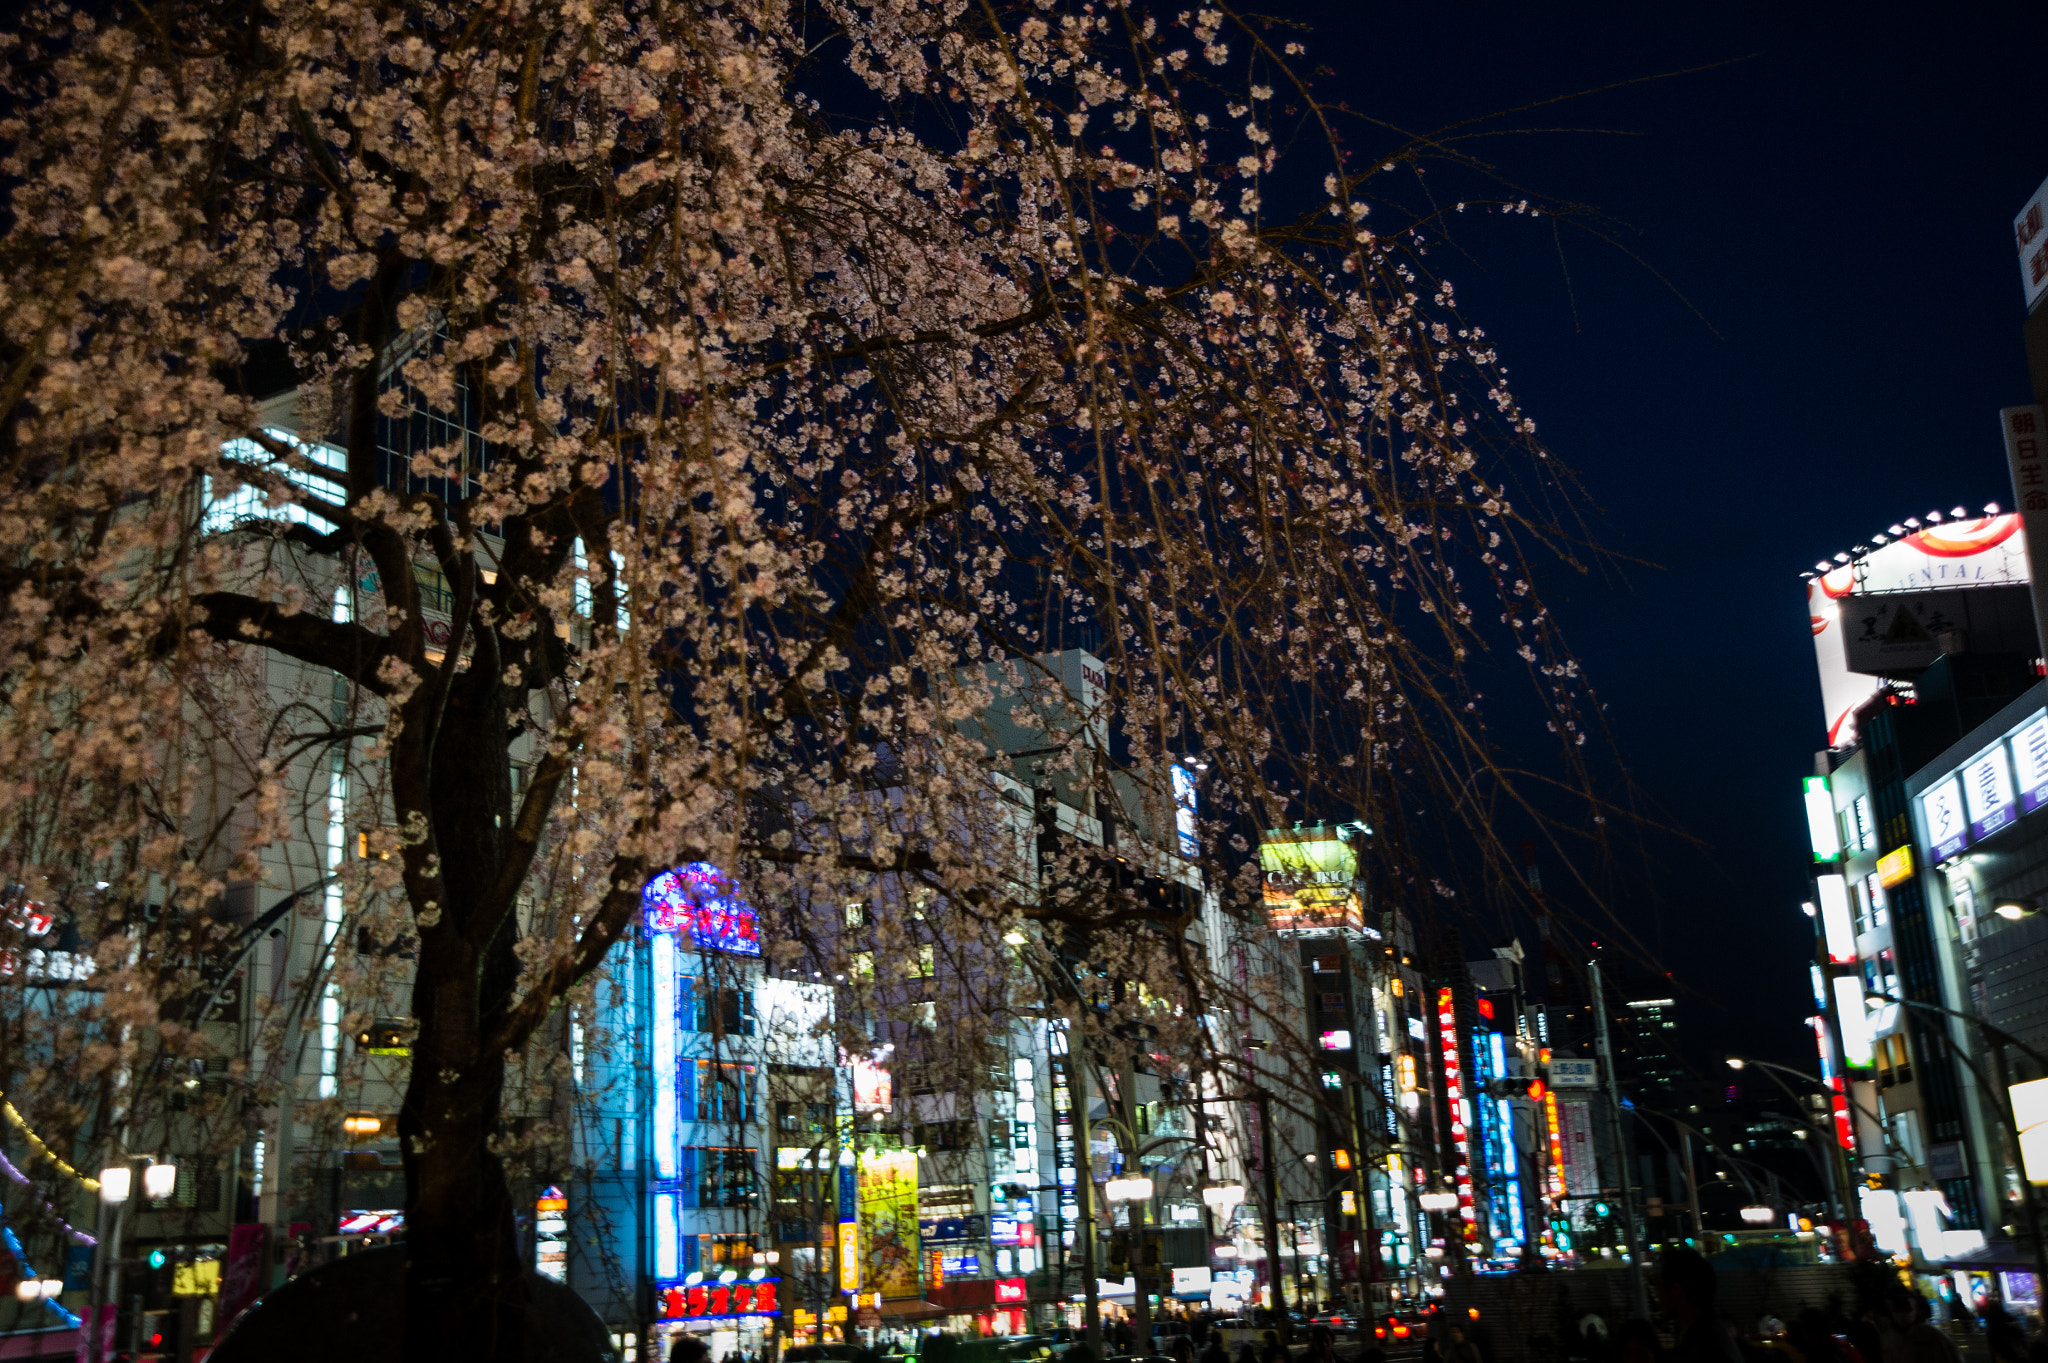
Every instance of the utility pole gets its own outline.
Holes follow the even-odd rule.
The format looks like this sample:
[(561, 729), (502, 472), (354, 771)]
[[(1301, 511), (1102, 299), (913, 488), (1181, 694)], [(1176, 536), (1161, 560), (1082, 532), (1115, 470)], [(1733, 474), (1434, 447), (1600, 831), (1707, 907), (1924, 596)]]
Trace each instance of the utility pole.
[(1076, 1154), (1077, 1236), (1081, 1241), (1084, 1301), (1084, 1338), (1097, 1359), (1103, 1357), (1096, 1248), (1090, 1084), (1091, 1068), (1085, 1042), (1086, 1009), (1085, 1005), (1068, 1034), (1071, 1074), (1077, 1110), (1075, 1124), (1078, 1146)]
[(1703, 1235), (1703, 1229), (1698, 1191), (1698, 1184), (1693, 1157), (1690, 1131), (1682, 1126), (1678, 1131), (1688, 1192), (1688, 1202), (1694, 1241), (1699, 1240)]
[(1277, 1207), (1277, 1181), (1273, 1150), (1270, 1096), (1262, 1089), (1256, 1093), (1256, 1106), (1259, 1120), (1262, 1182), (1261, 1213), (1276, 1330), (1283, 1345), (1291, 1343), (1291, 1329), (1283, 1275), (1280, 1270)]
[[(1358, 1310), (1362, 1316), (1371, 1312), (1371, 1285), (1377, 1260), (1377, 1238), (1370, 1195), (1369, 1162), (1366, 1147), (1366, 1126), (1361, 1116), (1363, 1077), (1354, 1075), (1346, 1092), (1348, 1115), (1352, 1129), (1352, 1178), (1356, 1228), (1354, 1232), (1354, 1274), (1359, 1296)], [(1342, 1226), (1341, 1199), (1338, 1225)], [(1331, 1240), (1326, 1233), (1326, 1253)]]
[(1598, 960), (1589, 961), (1592, 1001), (1595, 1015), (1597, 1052), (1603, 1071), (1608, 1100), (1607, 1115), (1616, 1168), (1625, 1246), (1629, 1261), (1632, 1310), (1640, 1318), (1648, 1318), (1649, 1307), (1636, 1219), (1636, 1208), (1629, 1174), (1624, 1133), (1620, 1120), (1620, 1092), (1614, 1062), (1604, 995), (1603, 975)]

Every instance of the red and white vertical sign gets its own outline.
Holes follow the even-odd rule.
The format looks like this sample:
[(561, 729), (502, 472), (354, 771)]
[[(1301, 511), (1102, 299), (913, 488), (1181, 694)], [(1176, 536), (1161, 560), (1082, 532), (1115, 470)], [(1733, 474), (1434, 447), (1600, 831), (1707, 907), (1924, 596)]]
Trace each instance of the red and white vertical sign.
[[(2020, 513), (2028, 558), (2037, 630), (2044, 652), (2048, 652), (2048, 418), (2039, 404), (2002, 408), (2000, 420), (2014, 490), (2015, 510)], [(2048, 252), (2048, 234), (2042, 237), (2043, 250)]]
[(1471, 1101), (1465, 1092), (1453, 990), (1440, 987), (1437, 998), (1439, 1034), (1452, 1135), (1458, 1158), (1455, 1174), (1460, 1216), (1465, 1236), (1471, 1238), (1476, 1230), (1476, 1211), (1471, 1173), (1470, 1129), (1473, 1115)]
[(2027, 307), (2031, 310), (2044, 292), (2048, 292), (2048, 181), (2044, 181), (2014, 219), (2014, 236)]

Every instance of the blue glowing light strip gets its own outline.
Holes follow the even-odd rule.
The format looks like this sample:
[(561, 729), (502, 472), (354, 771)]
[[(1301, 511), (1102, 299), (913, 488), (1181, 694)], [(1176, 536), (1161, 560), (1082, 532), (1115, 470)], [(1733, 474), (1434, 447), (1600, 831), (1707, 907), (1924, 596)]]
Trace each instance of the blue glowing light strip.
[[(28, 1263), (22, 1245), (11, 1228), (0, 1223), (0, 1241), (14, 1258), (19, 1270), (19, 1277), (26, 1279), (38, 1277)], [(77, 1328), (82, 1323), (82, 1318), (66, 1309), (58, 1301), (45, 1297), (39, 1299), (43, 1305), (56, 1313), (66, 1327)]]
[(653, 1151), (657, 1179), (670, 1180), (677, 1177), (679, 1129), (677, 1078), (678, 1038), (676, 948), (674, 938), (666, 934), (656, 934), (651, 941), (653, 987), (652, 1052), (652, 1076), (654, 1092)]

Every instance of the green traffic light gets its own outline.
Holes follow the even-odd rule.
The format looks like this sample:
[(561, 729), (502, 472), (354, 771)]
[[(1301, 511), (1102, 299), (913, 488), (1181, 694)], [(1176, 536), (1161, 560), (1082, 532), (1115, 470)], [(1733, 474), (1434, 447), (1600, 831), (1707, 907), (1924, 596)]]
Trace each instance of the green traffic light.
[(162, 1268), (168, 1259), (163, 1249), (153, 1249), (147, 1257), (148, 1266), (153, 1270)]
[(1596, 1202), (1593, 1209), (1596, 1215), (1603, 1218), (1608, 1216), (1612, 1213), (1609, 1204), (1602, 1202)]

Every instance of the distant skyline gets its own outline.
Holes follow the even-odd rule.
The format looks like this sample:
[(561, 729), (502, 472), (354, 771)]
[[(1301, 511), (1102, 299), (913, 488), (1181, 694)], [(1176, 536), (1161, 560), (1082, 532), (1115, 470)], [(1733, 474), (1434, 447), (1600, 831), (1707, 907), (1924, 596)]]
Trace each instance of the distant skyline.
[[(1799, 572), (1909, 514), (2012, 500), (1995, 422), (1999, 407), (2030, 399), (2020, 336), (2024, 306), (2009, 222), (2048, 172), (2038, 61), (2048, 44), (2048, 9), (1992, 6), (1940, 13), (1749, 3), (1676, 10), (1617, 5), (1402, 5), (1294, 6), (1312, 56), (1334, 68), (1316, 89), (1361, 113), (1417, 132), (1556, 96), (1692, 68), (1710, 68), (1579, 98), (1510, 124), (1609, 130), (1532, 132), (1474, 144), (1514, 183), (1602, 210), (1616, 226), (1611, 244), (1565, 223), (1514, 215), (1455, 216), (1437, 266), (1456, 283), (1462, 309), (1492, 335), (1544, 443), (1580, 477), (1595, 539), (1617, 557), (1585, 580), (1551, 571), (1540, 582), (1601, 698), (1645, 814), (1699, 841), (1645, 834), (1651, 873), (1617, 872), (1616, 908), (1671, 973), (1694, 1049), (1733, 1050), (1810, 1062), (1806, 847), (1797, 792), (1826, 737)], [(1383, 150), (1387, 134), (1361, 126), (1349, 133), (1362, 150)]]

